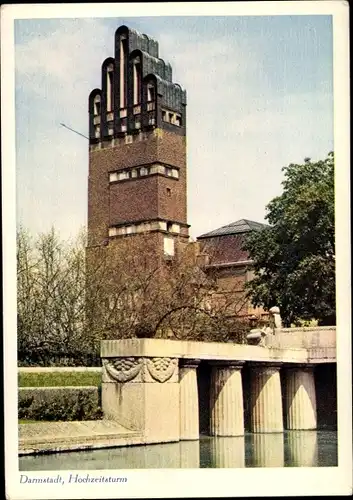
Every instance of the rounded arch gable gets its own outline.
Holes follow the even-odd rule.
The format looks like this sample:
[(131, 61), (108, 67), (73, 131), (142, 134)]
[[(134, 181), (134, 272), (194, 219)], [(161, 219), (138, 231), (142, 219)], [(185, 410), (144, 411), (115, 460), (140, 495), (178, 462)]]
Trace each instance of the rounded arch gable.
[(89, 95), (88, 104), (90, 114), (94, 112), (94, 105), (96, 101), (96, 99), (98, 96), (101, 102), (101, 89), (97, 88), (93, 89)]

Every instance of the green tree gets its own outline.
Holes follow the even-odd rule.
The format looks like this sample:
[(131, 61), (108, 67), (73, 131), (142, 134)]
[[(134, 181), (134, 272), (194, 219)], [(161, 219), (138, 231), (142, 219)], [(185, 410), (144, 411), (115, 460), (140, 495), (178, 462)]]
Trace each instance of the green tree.
[(254, 304), (268, 309), (274, 305), (279, 306), (284, 324), (289, 327), (291, 323), (299, 324), (300, 320), (317, 319), (320, 325), (335, 324), (336, 317), (335, 308), (335, 237), (334, 214), (334, 155), (331, 151), (324, 161), (312, 162), (310, 158), (306, 158), (303, 164), (291, 164), (284, 169), (283, 193), (268, 204), (266, 218), (270, 225), (259, 232), (254, 232), (248, 236), (245, 247), (254, 263), (254, 279), (247, 284), (248, 292)]

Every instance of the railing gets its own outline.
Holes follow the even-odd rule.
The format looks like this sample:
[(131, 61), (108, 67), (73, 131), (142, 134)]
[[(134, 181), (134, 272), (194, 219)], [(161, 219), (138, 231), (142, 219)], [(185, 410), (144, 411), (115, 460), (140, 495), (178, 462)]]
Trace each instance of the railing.
[(274, 335), (267, 335), (264, 342), (264, 346), (283, 349), (294, 349), (299, 348), (303, 349), (332, 348), (336, 348), (336, 327), (314, 327), (292, 328), (286, 328), (275, 330)]

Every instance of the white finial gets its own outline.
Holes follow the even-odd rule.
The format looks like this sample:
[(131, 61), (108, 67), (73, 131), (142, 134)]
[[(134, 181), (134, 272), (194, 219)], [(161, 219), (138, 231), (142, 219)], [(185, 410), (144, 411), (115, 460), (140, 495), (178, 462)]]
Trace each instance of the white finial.
[(269, 311), (272, 316), (274, 317), (275, 329), (281, 329), (282, 327), (282, 322), (280, 314), (280, 310), (279, 307), (275, 306), (273, 307), (271, 307)]

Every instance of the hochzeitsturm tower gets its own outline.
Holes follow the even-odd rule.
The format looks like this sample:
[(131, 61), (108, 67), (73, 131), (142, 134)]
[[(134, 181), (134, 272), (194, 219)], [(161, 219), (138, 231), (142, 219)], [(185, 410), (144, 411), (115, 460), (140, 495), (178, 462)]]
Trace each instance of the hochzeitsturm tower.
[(120, 243), (122, 237), (149, 233), (158, 254), (172, 257), (174, 253), (176, 240), (188, 241), (186, 191), (186, 93), (179, 84), (173, 83), (171, 66), (159, 57), (157, 41), (125, 26), (120, 26), (115, 33), (115, 54), (104, 61), (101, 68), (101, 89), (95, 88), (89, 95), (89, 169), (88, 192), (88, 249)]

